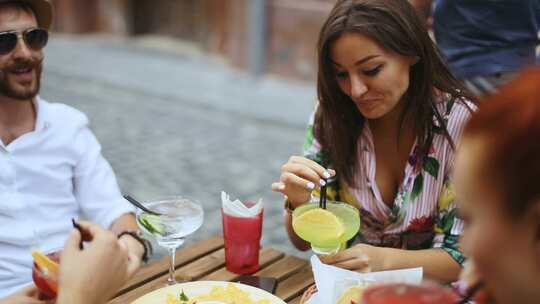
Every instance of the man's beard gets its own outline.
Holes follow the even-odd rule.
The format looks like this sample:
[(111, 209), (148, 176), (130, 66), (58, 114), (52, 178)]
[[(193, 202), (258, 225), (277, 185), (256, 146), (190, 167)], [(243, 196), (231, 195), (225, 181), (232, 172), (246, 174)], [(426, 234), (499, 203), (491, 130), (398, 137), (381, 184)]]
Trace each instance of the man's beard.
[[(39, 93), (40, 89), (41, 78), (42, 72), (42, 60), (20, 60), (15, 63), (0, 71), (0, 95), (9, 97), (14, 99), (23, 100), (27, 100), (32, 99)], [(31, 74), (33, 72), (35, 78), (29, 86), (24, 88), (18, 88), (22, 85), (18, 84), (14, 84), (8, 80), (9, 73), (18, 69), (26, 69), (28, 68), (32, 68)]]

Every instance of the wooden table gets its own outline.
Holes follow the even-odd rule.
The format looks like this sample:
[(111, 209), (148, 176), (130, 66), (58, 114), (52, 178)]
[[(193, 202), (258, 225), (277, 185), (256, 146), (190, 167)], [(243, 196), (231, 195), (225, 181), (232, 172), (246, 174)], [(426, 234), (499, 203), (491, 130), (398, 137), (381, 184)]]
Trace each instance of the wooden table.
[[(225, 266), (224, 245), (223, 238), (218, 236), (183, 247), (177, 251), (175, 277), (180, 281), (198, 281), (202, 280), (233, 281), (240, 276), (226, 270)], [(289, 303), (299, 303), (302, 294), (314, 281), (309, 262), (303, 259), (285, 254), (271, 248), (263, 248), (260, 252), (260, 270), (254, 275), (277, 278), (278, 284), (275, 295)], [(168, 275), (169, 256), (141, 268), (136, 274), (122, 289), (114, 299), (108, 303), (113, 304), (127, 304), (147, 293), (164, 286)]]

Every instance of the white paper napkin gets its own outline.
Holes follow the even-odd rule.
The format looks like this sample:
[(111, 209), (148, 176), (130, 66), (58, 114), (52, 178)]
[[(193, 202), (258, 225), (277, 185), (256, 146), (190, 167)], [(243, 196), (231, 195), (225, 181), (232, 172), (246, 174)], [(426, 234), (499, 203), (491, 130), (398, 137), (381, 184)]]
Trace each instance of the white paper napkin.
[(318, 292), (308, 300), (307, 304), (314, 304), (335, 303), (344, 290), (349, 287), (362, 283), (389, 282), (398, 282), (414, 284), (420, 284), (423, 276), (423, 268), (416, 268), (388, 271), (365, 273), (358, 273), (322, 263), (316, 255), (311, 257), (311, 264)]
[(261, 212), (263, 208), (263, 204), (262, 199), (259, 199), (257, 203), (250, 207), (245, 206), (241, 201), (237, 199), (231, 202), (229, 195), (223, 191), (221, 193), (222, 207), (224, 212), (229, 215), (239, 217), (252, 217), (256, 216)]

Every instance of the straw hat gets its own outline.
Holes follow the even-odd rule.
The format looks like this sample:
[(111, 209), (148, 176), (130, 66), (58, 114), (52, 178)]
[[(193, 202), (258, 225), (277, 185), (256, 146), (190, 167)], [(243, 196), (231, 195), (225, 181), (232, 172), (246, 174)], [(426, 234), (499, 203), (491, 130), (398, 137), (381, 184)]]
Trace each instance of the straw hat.
[(11, 2), (18, 2), (25, 3), (29, 4), (32, 8), (36, 17), (39, 26), (46, 29), (49, 29), (52, 22), (53, 14), (53, 7), (49, 0), (0, 0), (0, 3)]

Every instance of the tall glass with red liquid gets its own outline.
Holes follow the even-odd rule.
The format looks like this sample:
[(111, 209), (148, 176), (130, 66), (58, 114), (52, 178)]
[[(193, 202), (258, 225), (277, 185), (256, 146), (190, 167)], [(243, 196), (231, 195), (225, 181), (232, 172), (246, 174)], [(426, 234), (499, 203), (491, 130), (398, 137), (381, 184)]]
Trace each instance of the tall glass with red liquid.
[[(259, 255), (261, 235), (262, 234), (263, 210), (255, 216), (249, 217), (245, 217), (233, 216), (224, 212), (222, 208), (222, 216), (223, 232), (225, 243), (225, 249), (226, 267), (228, 271), (240, 274), (250, 274), (259, 270)], [(256, 203), (249, 201), (244, 203), (248, 208), (253, 206)]]

